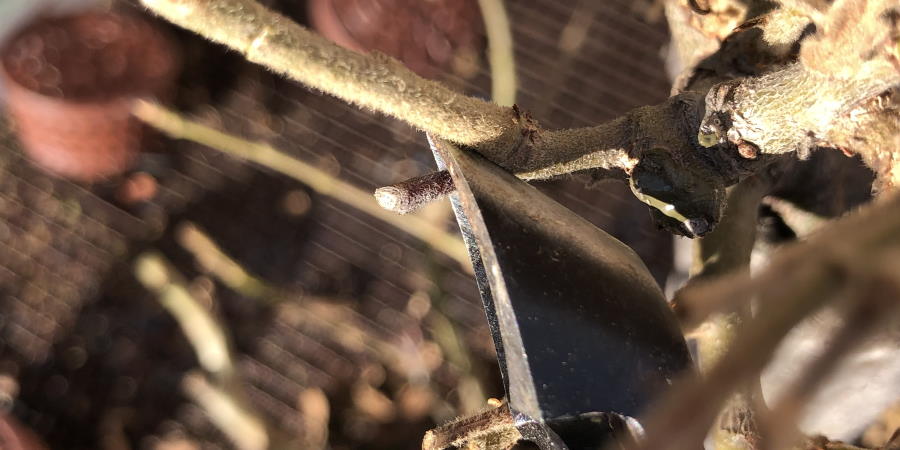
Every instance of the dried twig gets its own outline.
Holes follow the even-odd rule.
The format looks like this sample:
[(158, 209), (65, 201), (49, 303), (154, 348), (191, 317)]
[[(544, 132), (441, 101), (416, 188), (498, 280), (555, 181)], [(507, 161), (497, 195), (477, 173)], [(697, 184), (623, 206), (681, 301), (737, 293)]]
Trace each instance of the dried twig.
[(208, 271), (215, 274), (227, 287), (251, 298), (270, 298), (276, 295), (277, 291), (259, 278), (249, 273), (241, 266), (231, 258), (224, 254), (215, 242), (193, 223), (187, 222), (178, 226), (176, 230), (176, 238), (181, 246), (193, 254), (199, 263)]
[(160, 254), (146, 253), (139, 256), (135, 263), (135, 275), (144, 286), (156, 293), (159, 301), (176, 320), (196, 353), (201, 367), (216, 379), (215, 385), (209, 383), (203, 375), (196, 373), (187, 374), (183, 381), (184, 390), (209, 416), (212, 421), (242, 450), (265, 450), (270, 444), (270, 435), (263, 420), (246, 405), (246, 397), (241, 380), (234, 365), (234, 361), (224, 329), (212, 315), (192, 297), (177, 275)]
[(183, 386), (185, 393), (207, 413), (214, 424), (234, 442), (235, 446), (242, 450), (265, 450), (269, 448), (269, 437), (265, 427), (258, 417), (237, 401), (231, 393), (221, 387), (210, 384), (202, 374), (191, 372), (184, 377)]
[(144, 253), (136, 259), (134, 268), (137, 279), (147, 288), (156, 293), (159, 301), (177, 321), (196, 353), (201, 367), (221, 380), (230, 381), (235, 375), (236, 371), (226, 335), (216, 319), (193, 298), (181, 281), (174, 278), (176, 276), (161, 255), (154, 253)]

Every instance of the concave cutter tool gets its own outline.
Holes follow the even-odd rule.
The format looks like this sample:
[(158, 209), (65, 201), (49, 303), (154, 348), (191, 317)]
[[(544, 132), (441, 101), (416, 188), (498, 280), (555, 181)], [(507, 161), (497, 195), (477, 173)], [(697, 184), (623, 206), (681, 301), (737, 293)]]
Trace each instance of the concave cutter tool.
[[(496, 349), (507, 397), (505, 406), (485, 413), (510, 421), (524, 438), (544, 449), (576, 449), (599, 448), (613, 440), (630, 439), (641, 433), (638, 418), (662, 390), (680, 373), (691, 368), (691, 359), (681, 331), (658, 285), (637, 255), (630, 248), (524, 182), (472, 152), (430, 136), (429, 141), (439, 166), (450, 171), (456, 190), (450, 199), (470, 255)], [(425, 447), (447, 448), (460, 436), (447, 436), (486, 421), (475, 417), (429, 431)]]

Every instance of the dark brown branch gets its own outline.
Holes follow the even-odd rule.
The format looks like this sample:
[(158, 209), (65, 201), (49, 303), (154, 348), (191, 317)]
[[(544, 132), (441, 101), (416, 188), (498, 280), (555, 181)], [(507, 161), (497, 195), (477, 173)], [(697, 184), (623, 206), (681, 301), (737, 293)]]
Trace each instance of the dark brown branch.
[[(755, 240), (759, 206), (763, 197), (772, 186), (772, 178), (763, 173), (747, 179), (728, 189), (727, 201), (720, 225), (710, 234), (694, 241), (694, 264), (691, 284), (715, 278), (729, 272), (749, 270), (750, 259)], [(751, 378), (734, 393), (721, 412), (712, 432), (712, 438), (717, 448), (739, 448), (754, 449), (759, 438), (756, 423), (756, 407), (763, 402), (759, 380)], [(703, 375), (713, 369), (727, 353), (741, 329), (743, 324), (749, 317), (749, 307), (741, 310), (713, 315), (692, 333), (697, 343), (697, 361)]]
[(448, 171), (444, 170), (427, 174), (423, 176), (417, 177), (395, 184), (376, 189), (375, 194), (376, 201), (382, 208), (402, 215), (414, 212), (426, 204), (447, 195), (455, 190), (452, 179)]

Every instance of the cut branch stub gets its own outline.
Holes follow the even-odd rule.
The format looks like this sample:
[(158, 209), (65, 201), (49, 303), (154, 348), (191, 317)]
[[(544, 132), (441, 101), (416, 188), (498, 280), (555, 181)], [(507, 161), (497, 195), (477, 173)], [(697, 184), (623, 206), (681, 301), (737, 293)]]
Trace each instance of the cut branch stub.
[(374, 194), (377, 202), (382, 208), (402, 215), (414, 212), (429, 202), (442, 198), (455, 190), (453, 182), (448, 171), (444, 170), (438, 172), (434, 172), (398, 183), (377, 189)]

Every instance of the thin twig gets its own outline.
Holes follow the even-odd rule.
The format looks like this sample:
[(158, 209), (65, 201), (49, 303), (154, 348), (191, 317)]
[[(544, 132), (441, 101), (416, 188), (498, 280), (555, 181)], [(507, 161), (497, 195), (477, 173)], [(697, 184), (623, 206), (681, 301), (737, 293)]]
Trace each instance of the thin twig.
[(484, 22), (488, 43), (488, 57), (491, 69), (492, 87), (492, 99), (495, 104), (508, 107), (515, 104), (517, 87), (516, 70), (512, 35), (509, 20), (504, 4), (504, 0), (478, 0)]
[(331, 197), (389, 224), (419, 239), (438, 251), (457, 261), (462, 267), (470, 270), (470, 258), (460, 238), (416, 216), (400, 217), (381, 209), (370, 194), (348, 183), (343, 181), (312, 165), (290, 156), (267, 144), (249, 141), (224, 133), (183, 117), (155, 103), (144, 101), (137, 101), (133, 110), (134, 114), (143, 121), (175, 138), (190, 140), (236, 157), (248, 160), (291, 177), (307, 185), (318, 193)]
[(196, 259), (207, 271), (215, 274), (229, 288), (250, 298), (268, 298), (273, 296), (277, 291), (257, 277), (248, 273), (243, 267), (222, 252), (216, 243), (193, 223), (185, 222), (176, 228), (176, 238), (181, 246), (193, 254)]
[(144, 253), (135, 260), (134, 270), (137, 278), (146, 288), (155, 292), (160, 303), (176, 320), (195, 351), (201, 367), (221, 380), (230, 380), (236, 372), (226, 336), (222, 328), (209, 312), (195, 300), (181, 282), (172, 278), (175, 276), (163, 257), (157, 253)]
[(209, 383), (203, 375), (192, 371), (184, 377), (182, 384), (184, 392), (209, 415), (211, 421), (241, 450), (265, 450), (269, 448), (269, 438), (265, 426), (256, 415), (250, 412), (228, 392), (224, 389)]
[(184, 391), (208, 414), (215, 425), (221, 430), (242, 450), (264, 450), (270, 445), (270, 435), (263, 420), (246, 405), (246, 397), (241, 380), (234, 365), (234, 360), (224, 329), (206, 308), (200, 305), (191, 295), (178, 276), (163, 257), (156, 253), (144, 253), (136, 259), (134, 269), (135, 275), (144, 286), (156, 293), (159, 301), (176, 320), (195, 352), (201, 367), (215, 378), (215, 385), (209, 383), (203, 375), (196, 373), (187, 374), (183, 381)]

